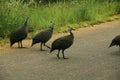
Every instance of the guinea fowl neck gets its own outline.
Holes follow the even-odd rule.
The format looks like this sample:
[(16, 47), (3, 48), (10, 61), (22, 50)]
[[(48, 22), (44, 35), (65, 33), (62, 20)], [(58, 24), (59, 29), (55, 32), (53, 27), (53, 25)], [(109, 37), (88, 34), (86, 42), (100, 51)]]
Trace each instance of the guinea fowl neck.
[(28, 17), (26, 17), (25, 21), (23, 26), (26, 27), (27, 27)]
[(24, 22), (24, 27), (28, 26), (27, 25), (27, 21)]
[(53, 28), (49, 28), (52, 30), (53, 30)]
[(70, 30), (70, 35), (73, 36), (73, 34)]
[(28, 33), (28, 29), (27, 24), (28, 20), (25, 20), (23, 27), (22, 27), (25, 31), (26, 32)]

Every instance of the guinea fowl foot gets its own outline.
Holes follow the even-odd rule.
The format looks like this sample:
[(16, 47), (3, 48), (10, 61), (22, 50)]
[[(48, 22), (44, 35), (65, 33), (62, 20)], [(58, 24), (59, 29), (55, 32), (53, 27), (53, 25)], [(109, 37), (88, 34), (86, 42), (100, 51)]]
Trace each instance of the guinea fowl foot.
[(46, 50), (40, 49), (40, 51), (44, 51)]
[(27, 48), (25, 47), (20, 47), (23, 48)]
[(68, 58), (62, 57), (64, 58), (62, 59), (70, 59)]
[(17, 47), (20, 48), (27, 48), (25, 47)]

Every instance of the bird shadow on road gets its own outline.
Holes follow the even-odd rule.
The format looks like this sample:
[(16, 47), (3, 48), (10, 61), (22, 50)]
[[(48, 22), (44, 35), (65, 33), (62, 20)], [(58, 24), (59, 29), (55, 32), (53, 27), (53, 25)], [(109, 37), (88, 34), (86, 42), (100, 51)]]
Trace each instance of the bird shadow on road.
[(120, 56), (120, 51), (115, 51), (113, 52), (109, 53), (113, 56)]
[(51, 51), (47, 49), (46, 49), (42, 51), (40, 49), (32, 48), (29, 50), (34, 53), (49, 53)]
[(10, 47), (10, 49), (20, 49), (18, 50), (23, 49), (29, 49), (29, 47), (17, 48), (19, 47)]

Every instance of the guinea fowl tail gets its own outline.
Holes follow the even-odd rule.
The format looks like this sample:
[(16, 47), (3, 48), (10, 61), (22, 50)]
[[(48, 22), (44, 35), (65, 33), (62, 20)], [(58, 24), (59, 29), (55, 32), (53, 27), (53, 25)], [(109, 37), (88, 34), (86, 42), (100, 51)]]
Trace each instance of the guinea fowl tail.
[(10, 47), (12, 47), (12, 44), (10, 44)]
[(11, 48), (14, 43), (12, 42), (10, 42), (10, 46)]
[(31, 48), (34, 44), (32, 41)]
[(35, 40), (33, 38), (32, 42), (31, 47), (36, 44)]
[(114, 43), (111, 43), (109, 47), (109, 48), (115, 45)]

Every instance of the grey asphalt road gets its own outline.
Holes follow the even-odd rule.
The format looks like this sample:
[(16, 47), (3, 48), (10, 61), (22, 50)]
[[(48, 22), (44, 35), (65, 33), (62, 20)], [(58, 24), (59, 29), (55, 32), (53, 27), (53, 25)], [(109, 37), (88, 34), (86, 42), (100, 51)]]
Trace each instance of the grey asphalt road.
[[(111, 22), (105, 23), (99, 25), (95, 25), (92, 27), (78, 29), (74, 31), (73, 31), (75, 38), (74, 43), (70, 48), (65, 51), (65, 56), (69, 58), (70, 59), (65, 60), (61, 58), (62, 59), (57, 59), (56, 55), (57, 51), (52, 52), (54, 53), (49, 54), (49, 49), (45, 48), (46, 51), (39, 51), (39, 44), (34, 45), (36, 46), (30, 47), (31, 43), (31, 40), (27, 40), (23, 41), (23, 45), (27, 47), (27, 48), (20, 49), (16, 48), (17, 44), (12, 47), (14, 48), (9, 48), (9, 45), (3, 48), (1, 46), (0, 53), (0, 80), (120, 80), (120, 54), (119, 49), (118, 47), (114, 47), (108, 48), (110, 44), (112, 39), (116, 36), (120, 34), (120, 20), (119, 20)], [(53, 38), (46, 44), (50, 45), (53, 40), (61, 36), (66, 35), (68, 34), (66, 33), (61, 33), (53, 35)]]

